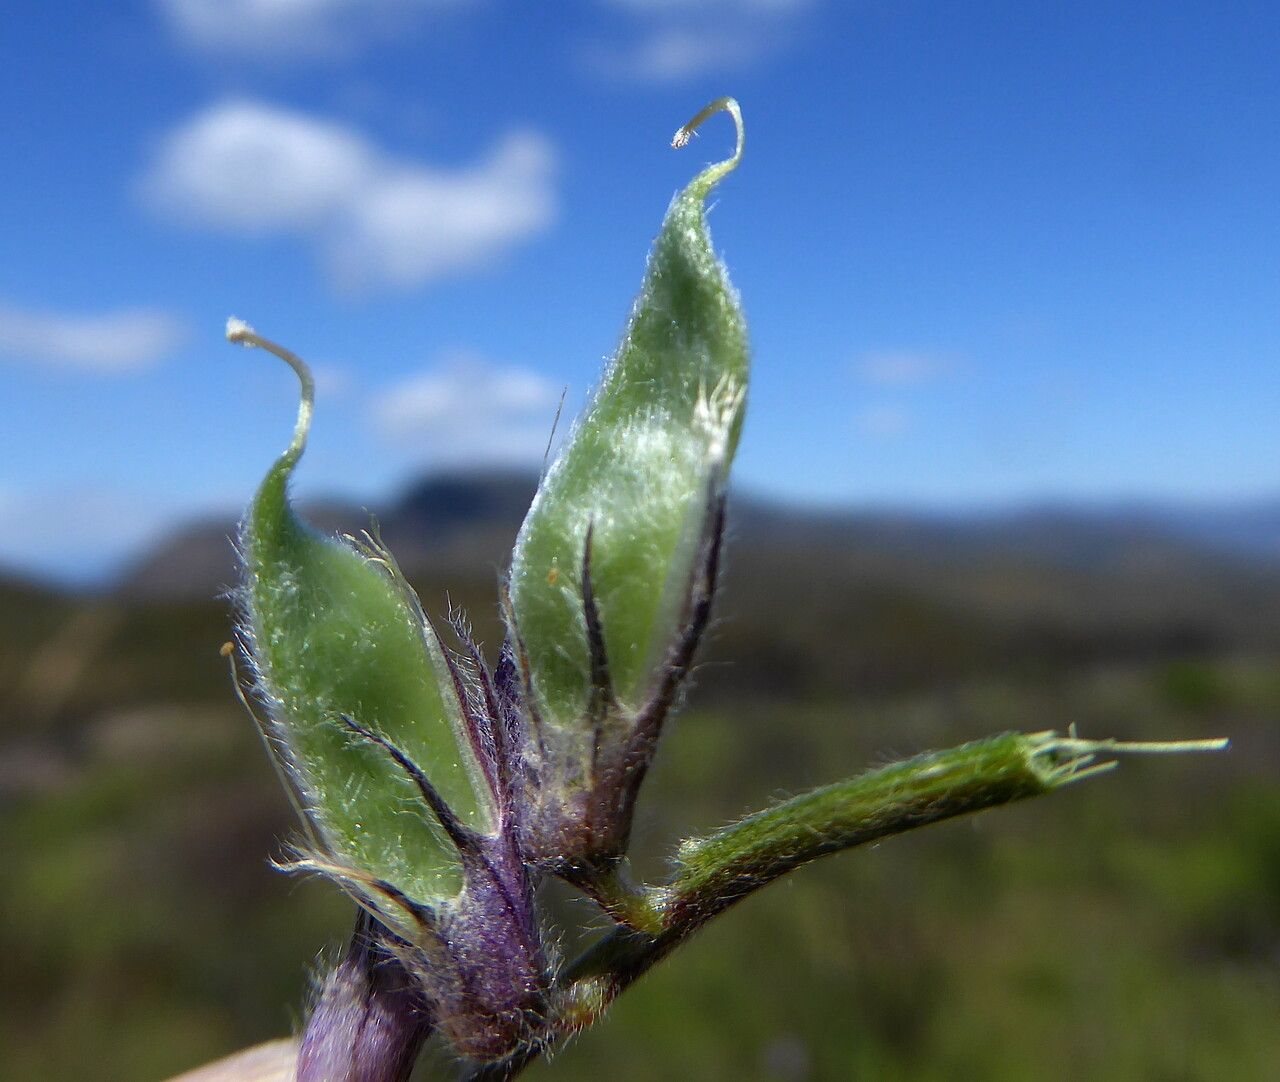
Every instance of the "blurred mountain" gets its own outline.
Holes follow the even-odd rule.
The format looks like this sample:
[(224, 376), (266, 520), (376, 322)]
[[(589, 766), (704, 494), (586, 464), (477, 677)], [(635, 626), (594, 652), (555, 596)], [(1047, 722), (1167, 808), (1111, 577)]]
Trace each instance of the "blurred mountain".
[(1280, 499), (1258, 503), (1228, 505), (1210, 510), (1190, 510), (1173, 508), (1153, 509), (1148, 513), (1169, 531), (1216, 548), (1271, 560), (1280, 560)]
[[(376, 511), (353, 504), (331, 501), (303, 504), (299, 509), (303, 517), (321, 532), (359, 534), (376, 526), (384, 542), (405, 568), (418, 568), (430, 563), (437, 571), (473, 571), (477, 566), (498, 568), (504, 565), (519, 525), (536, 489), (536, 477), (528, 473), (484, 473), (429, 476), (405, 490), (389, 509)], [(237, 523), (213, 519), (193, 523), (170, 536), (124, 572), (115, 590), (119, 596), (132, 600), (197, 600), (222, 595), (237, 577), (234, 541)]]
[[(1020, 564), (1098, 574), (1190, 571), (1207, 566), (1280, 565), (1280, 502), (1204, 508), (1141, 504), (1106, 507), (1048, 505), (997, 512), (947, 514), (877, 509), (837, 511), (794, 506), (746, 496), (732, 501), (731, 520), (736, 545), (831, 556), (898, 565), (968, 565), (976, 561)], [(376, 517), (383, 540), (407, 570), (430, 568), (436, 573), (503, 567), (537, 483), (532, 473), (435, 474), (410, 487)], [(128, 600), (206, 599), (221, 594), (236, 577), (234, 549), (235, 522), (208, 519), (183, 528), (140, 558), (120, 579), (115, 592)], [(303, 515), (322, 531), (358, 533), (372, 526), (371, 512), (356, 505), (331, 501), (302, 506)]]
[[(1024, 672), (1037, 679), (1049, 668), (1105, 662), (1144, 663), (1207, 651), (1266, 651), (1280, 647), (1280, 567), (1280, 545), (1267, 540), (1264, 511), (1227, 515), (1143, 508), (1095, 509), (1041, 507), (1000, 514), (942, 515), (879, 510), (824, 512), (740, 496), (732, 500), (719, 621), (703, 656), (698, 688), (713, 699), (738, 700), (831, 697), (928, 685), (935, 687), (988, 674)], [(433, 615), (455, 606), (467, 613), (481, 642), (501, 642), (495, 585), (536, 484), (532, 474), (437, 475), (412, 487), (380, 515), (380, 533)], [(143, 558), (121, 581), (109, 601), (156, 623), (152, 652), (171, 652), (161, 613), (179, 606), (225, 624), (226, 606), (212, 600), (234, 581), (233, 522), (195, 523)], [(371, 526), (368, 510), (329, 502), (302, 508), (318, 529), (356, 532)], [(192, 664), (175, 643), (168, 663), (177, 674)], [(206, 676), (211, 688), (223, 677), (215, 670)]]
[(10, 700), (20, 700), (26, 687), (33, 680), (28, 660), (33, 644), (49, 636), (65, 619), (72, 606), (69, 600), (55, 590), (0, 573), (0, 685)]
[(755, 501), (735, 505), (736, 517), (749, 531), (831, 543), (842, 538), (877, 545), (892, 545), (921, 555), (938, 550), (1018, 554), (1051, 564), (1095, 568), (1150, 559), (1202, 560), (1211, 557), (1280, 564), (1280, 502), (1276, 501), (1215, 506), (1163, 504), (1138, 501), (1110, 504), (1043, 503), (995, 511), (937, 512), (880, 509), (818, 512), (786, 505)]
[[(607, 1024), (556, 1061), (557, 1077), (573, 1079), (980, 1078), (992, 1082), (1273, 1077), (1280, 949), (1280, 516), (1265, 508), (1194, 512), (1160, 507), (1040, 507), (986, 515), (813, 511), (740, 496), (732, 501), (723, 587), (686, 709), (672, 724), (637, 821), (637, 871), (661, 876), (672, 844), (771, 800), (894, 756), (1011, 729), (1064, 729), (1136, 739), (1230, 735), (1233, 751), (1210, 760), (1126, 765), (1122, 777), (1048, 801), (954, 824), (816, 867), (745, 905), (688, 956), (646, 978)], [(0, 578), (0, 951), (11, 979), (0, 982), (0, 1079), (155, 1080), (289, 1029), (306, 997), (317, 945), (347, 936), (352, 915), (337, 891), (281, 881), (265, 860), (297, 831), (287, 802), (234, 695), (220, 645), (232, 635), (228, 605), (215, 597), (235, 577), (232, 521), (195, 522), (140, 560), (112, 591), (86, 595)], [(381, 532), (435, 618), (448, 606), (466, 610), (491, 658), (500, 639), (495, 582), (535, 485), (532, 475), (430, 477), (380, 511)], [(364, 508), (332, 502), (303, 509), (320, 529), (356, 531), (370, 524)], [(812, 1058), (807, 1072), (774, 1071), (778, 1049)], [(764, 1016), (757, 981), (742, 978), (746, 958), (771, 982)], [(417, 1078), (443, 1078), (446, 1067), (432, 1063)]]

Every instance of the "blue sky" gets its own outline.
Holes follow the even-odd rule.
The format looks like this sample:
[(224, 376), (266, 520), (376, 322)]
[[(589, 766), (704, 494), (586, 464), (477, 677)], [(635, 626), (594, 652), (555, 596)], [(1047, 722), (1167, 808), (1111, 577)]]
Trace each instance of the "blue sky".
[(747, 158), (719, 191), (711, 226), (751, 319), (755, 356), (751, 408), (736, 471), (741, 487), (805, 502), (959, 508), (1044, 499), (1243, 500), (1280, 493), (1280, 9), (1272, 3), (951, 3), (808, 0), (136, 0), (114, 4), (9, 0), (0, 42), (2, 253), (0, 257), (0, 563), (76, 580), (100, 575), (188, 514), (239, 508), (289, 435), (295, 390), (284, 366), (221, 342), (224, 319), (237, 314), (315, 363), (321, 378), (318, 420), (298, 493), (350, 495), (375, 507), (424, 469), (537, 461), (562, 387), (576, 410), (620, 332), (650, 241), (672, 192), (732, 144), (729, 121), (717, 117), (688, 150), (670, 151), (669, 134), (712, 96), (734, 93), (747, 116)]

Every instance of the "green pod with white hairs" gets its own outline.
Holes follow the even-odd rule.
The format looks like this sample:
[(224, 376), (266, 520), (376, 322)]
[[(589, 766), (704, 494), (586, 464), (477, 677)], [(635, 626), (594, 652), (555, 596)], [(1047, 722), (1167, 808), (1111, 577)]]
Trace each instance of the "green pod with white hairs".
[(711, 585), (706, 574), (718, 551), (721, 503), (744, 412), (748, 377), (747, 331), (736, 293), (711, 245), (704, 204), (713, 188), (738, 165), (744, 145), (737, 102), (720, 98), (679, 131), (672, 145), (683, 146), (695, 127), (715, 112), (728, 111), (737, 126), (737, 146), (731, 158), (705, 169), (672, 202), (658, 234), (621, 344), (591, 402), (548, 471), (519, 534), (510, 568), (508, 621), (522, 661), (530, 739), (527, 748), (543, 805), (530, 829), (532, 850), (562, 866), (588, 854), (618, 853), (625, 842), (631, 799), (620, 788), (639, 783), (660, 724), (704, 620)]
[(307, 367), (291, 353), (261, 338), (239, 320), (228, 323), (229, 340), (270, 350), (293, 366), (303, 386), (295, 439), (264, 478), (241, 528), (243, 634), (256, 672), (258, 693), (270, 716), (266, 732), (307, 820), (318, 855), (364, 879), (382, 881), (419, 903), (455, 896), (463, 884), (458, 850), (425, 807), (413, 779), (379, 746), (354, 732), (352, 723), (379, 735), (430, 774), (431, 784), (464, 825), (483, 835), (494, 829), (494, 808), (466, 733), (449, 666), (417, 600), (386, 553), (372, 542), (365, 546), (321, 534), (299, 519), (289, 501), (288, 486), (308, 436), (314, 387)]

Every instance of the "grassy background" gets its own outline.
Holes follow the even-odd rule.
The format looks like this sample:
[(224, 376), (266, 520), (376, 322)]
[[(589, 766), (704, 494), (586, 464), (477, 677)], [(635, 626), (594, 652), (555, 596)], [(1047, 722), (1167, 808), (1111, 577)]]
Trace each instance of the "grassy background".
[[(529, 1073), (530, 1079), (938, 1079), (1259, 1080), (1274, 1077), (1280, 1033), (1280, 569), (1202, 560), (1079, 567), (986, 549), (961, 556), (909, 553), (878, 561), (813, 538), (773, 546), (747, 541), (734, 551), (721, 616), (688, 709), (672, 723), (636, 826), (641, 869), (656, 877), (675, 842), (773, 799), (895, 757), (1008, 729), (1080, 728), (1083, 735), (1142, 739), (1231, 735), (1234, 749), (1220, 757), (1125, 763), (1120, 773), (1041, 799), (822, 861), (744, 902), (629, 992), (601, 1026)], [(292, 829), (285, 802), (216, 652), (230, 631), (225, 606), (214, 602), (70, 596), (13, 582), (0, 584), (0, 1033), (0, 1078), (149, 1082), (295, 1026), (318, 958), (335, 951), (352, 921), (348, 904), (322, 884), (292, 882), (266, 867)], [(450, 596), (470, 609), (484, 638), (494, 643), (492, 568), (482, 562), (415, 577), (430, 608)], [(549, 891), (549, 908), (561, 918), (598, 924), (588, 905)], [(447, 1077), (439, 1057), (423, 1064), (422, 1079)]]

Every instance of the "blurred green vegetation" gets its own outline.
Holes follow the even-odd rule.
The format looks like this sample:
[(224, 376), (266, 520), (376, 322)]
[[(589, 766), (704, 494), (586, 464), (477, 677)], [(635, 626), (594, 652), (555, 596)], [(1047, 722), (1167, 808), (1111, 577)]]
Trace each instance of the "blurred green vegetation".
[[(1126, 762), (1115, 776), (820, 862), (741, 904), (623, 997), (605, 1022), (529, 1073), (530, 1079), (993, 1080), (1261, 1080), (1275, 1077), (1280, 1034), (1280, 626), (1280, 572), (1253, 570), (1238, 580), (1189, 565), (1151, 591), (1138, 574), (1069, 572), (992, 561), (966, 570), (921, 563), (911, 576), (828, 557), (749, 548), (732, 559), (725, 604), (688, 710), (673, 722), (636, 823), (641, 870), (657, 877), (673, 844), (773, 799), (895, 757), (1000, 731), (1078, 727), (1083, 735), (1144, 739), (1231, 735), (1235, 747), (1222, 757)], [(72, 597), (0, 583), (0, 957), (0, 1078), (150, 1082), (290, 1029), (301, 1015), (317, 960), (340, 945), (353, 914), (329, 887), (285, 879), (267, 866), (295, 828), (251, 725), (235, 705), (218, 647), (230, 635), (226, 605)], [(493, 644), (493, 570), (480, 566), (447, 582), (416, 576), (429, 607), (463, 603)], [(547, 904), (559, 918), (600, 926), (589, 905), (552, 888)], [(422, 1079), (445, 1077), (440, 1059), (423, 1064)], [(559, 947), (570, 953), (581, 939), (564, 929)]]

